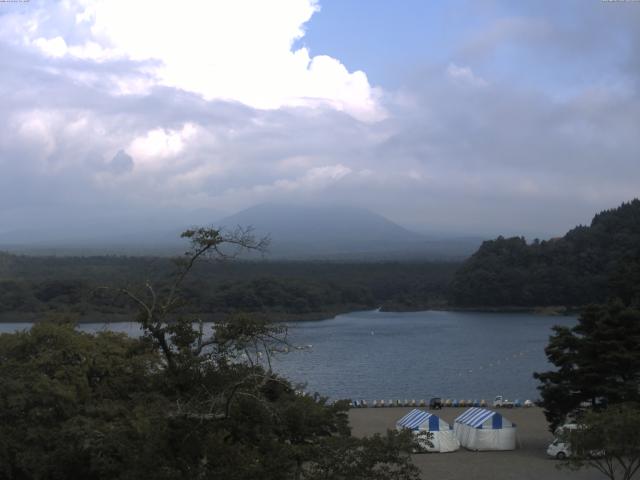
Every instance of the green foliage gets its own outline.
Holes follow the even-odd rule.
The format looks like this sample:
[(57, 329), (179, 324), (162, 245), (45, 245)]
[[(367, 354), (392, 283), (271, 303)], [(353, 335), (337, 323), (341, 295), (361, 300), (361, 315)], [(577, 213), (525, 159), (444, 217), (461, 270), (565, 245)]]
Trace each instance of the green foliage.
[(400, 433), (388, 430), (386, 436), (376, 435), (361, 440), (350, 437), (333, 437), (322, 446), (321, 455), (310, 460), (303, 478), (307, 480), (379, 480), (395, 478), (416, 478), (420, 470), (410, 462), (410, 457), (405, 453), (414, 447), (414, 440), (411, 432), (407, 431)]
[(0, 311), (22, 311), (32, 309), (38, 301), (34, 296), (34, 292), (26, 282), (19, 282), (12, 280), (4, 280), (0, 282)]
[(625, 306), (619, 301), (605, 305), (592, 305), (584, 311), (575, 328), (555, 327), (555, 332), (545, 350), (549, 361), (556, 366), (557, 370), (533, 374), (541, 383), (540, 389), (545, 409), (545, 414), (553, 430), (564, 422), (566, 416), (570, 414), (580, 415), (582, 402), (587, 402), (592, 407), (631, 401), (640, 401), (640, 310)]
[(0, 336), (0, 414), (0, 456), (4, 470), (0, 470), (0, 479), (36, 478), (95, 478), (124, 467), (128, 462), (125, 458), (128, 449), (137, 447), (152, 433), (150, 429), (136, 428), (143, 419), (151, 420), (153, 411), (157, 413), (166, 407), (166, 401), (154, 393), (154, 373), (161, 370), (161, 358), (143, 342), (127, 338), (123, 335), (106, 332), (92, 336), (75, 331), (71, 325), (42, 323), (25, 332)]
[[(168, 370), (160, 350), (144, 339), (133, 339), (107, 332), (93, 336), (76, 331), (71, 325), (42, 323), (25, 332), (0, 336), (0, 466), (0, 479), (108, 478), (155, 479), (229, 478), (234, 479), (338, 478), (407, 479), (417, 478), (408, 456), (410, 442), (399, 440), (395, 434), (361, 440), (349, 436), (345, 401), (330, 405), (324, 398), (297, 395), (288, 382), (256, 365), (237, 363), (238, 352), (246, 348), (253, 327), (245, 318), (242, 325), (227, 327), (226, 334), (204, 355), (183, 355), (173, 371)], [(255, 331), (264, 331), (266, 325), (258, 324)]]
[(575, 228), (561, 238), (527, 244), (523, 237), (503, 238), (485, 242), (475, 254), (462, 265), (451, 285), (451, 299), (456, 305), (477, 306), (542, 306), (557, 305), (580, 306), (595, 302), (604, 302), (610, 297), (620, 297), (625, 303), (640, 302), (640, 200), (636, 199), (615, 209), (596, 214), (589, 227), (581, 226)]
[(624, 480), (630, 480), (640, 468), (640, 407), (636, 404), (622, 404), (609, 407), (600, 411), (587, 412), (581, 421), (577, 429), (566, 431), (561, 438), (570, 445), (570, 455), (564, 463), (568, 468), (577, 469), (588, 467), (596, 468), (611, 480), (618, 478)]
[[(418, 309), (444, 304), (448, 286), (459, 264), (434, 262), (402, 263), (259, 262), (220, 262), (204, 260), (199, 262), (181, 285), (185, 312), (194, 313), (215, 312), (225, 315), (241, 311), (268, 314), (274, 317), (281, 315), (294, 319), (313, 314), (330, 315), (336, 312), (387, 306), (395, 310)], [(95, 288), (106, 285), (117, 288), (127, 285), (143, 285), (148, 278), (171, 280), (175, 264), (165, 258), (123, 257), (35, 257), (6, 255), (7, 263), (5, 280), (0, 270), (0, 313), (40, 314), (52, 310), (74, 311), (88, 317), (130, 314), (137, 306), (124, 296)]]
[(69, 323), (38, 323), (29, 331), (0, 336), (0, 480), (89, 479), (228, 479), (232, 480), (333, 479), (415, 480), (419, 477), (408, 456), (414, 444), (408, 436), (394, 433), (363, 439), (351, 438), (347, 418), (348, 402), (328, 403), (326, 397), (298, 395), (289, 382), (271, 371), (270, 358), (286, 340), (286, 330), (249, 315), (233, 315), (216, 324), (213, 335), (205, 334), (202, 323), (181, 311), (186, 303), (181, 290), (196, 261), (210, 254), (225, 255), (220, 249), (225, 243), (234, 248), (261, 248), (246, 231), (229, 235), (201, 229), (184, 233), (192, 245), (169, 281), (158, 287), (148, 282), (141, 288), (119, 288), (120, 293), (137, 306), (143, 336), (137, 339), (106, 332), (94, 336), (79, 332)]

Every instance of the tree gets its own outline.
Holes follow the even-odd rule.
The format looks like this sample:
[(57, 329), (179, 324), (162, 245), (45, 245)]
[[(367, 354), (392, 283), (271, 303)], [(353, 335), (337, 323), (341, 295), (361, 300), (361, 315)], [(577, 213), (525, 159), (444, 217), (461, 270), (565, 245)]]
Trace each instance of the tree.
[(351, 437), (333, 437), (322, 445), (321, 455), (310, 460), (304, 475), (304, 480), (370, 480), (394, 478), (412, 478), (419, 473), (417, 467), (411, 463), (409, 456), (403, 453), (416, 446), (412, 431), (404, 431), (400, 433), (388, 432), (386, 436), (377, 435), (363, 439), (358, 439)]
[(640, 201), (635, 199), (616, 208), (596, 214), (589, 226), (579, 226), (571, 230), (563, 237), (529, 244), (521, 237), (505, 238), (501, 237), (484, 243), (462, 266), (457, 272), (450, 288), (450, 298), (455, 304), (463, 306), (583, 306), (593, 302), (604, 302), (611, 298), (619, 297), (627, 304), (640, 301)]
[(590, 467), (596, 468), (611, 480), (618, 478), (624, 480), (630, 480), (640, 468), (640, 407), (636, 404), (620, 404), (598, 411), (587, 412), (576, 429), (566, 431), (563, 440), (569, 443), (571, 451), (564, 464), (570, 468), (575, 469)]
[(585, 310), (574, 328), (556, 327), (545, 351), (550, 362), (556, 366), (557, 370), (533, 374), (542, 383), (539, 387), (543, 401), (546, 416), (552, 431), (564, 422), (567, 416), (571, 414), (578, 416), (584, 411), (584, 404), (596, 409), (604, 405), (640, 400), (640, 310), (625, 306), (620, 301), (613, 301), (606, 305), (594, 305)]
[[(269, 238), (255, 239), (251, 229), (238, 228), (234, 231), (229, 233), (213, 228), (199, 228), (186, 230), (180, 236), (190, 240), (190, 247), (183, 257), (175, 260), (177, 268), (169, 282), (160, 291), (148, 280), (140, 293), (128, 288), (123, 288), (116, 290), (131, 299), (139, 309), (138, 319), (145, 335), (153, 341), (163, 354), (169, 370), (176, 370), (179, 360), (188, 361), (200, 355), (205, 347), (216, 343), (215, 339), (204, 340), (203, 324), (201, 319), (194, 319), (200, 324), (200, 331), (193, 331), (191, 320), (179, 315), (185, 303), (181, 295), (181, 288), (185, 280), (198, 261), (212, 255), (216, 260), (228, 260), (247, 250), (264, 252), (269, 244)], [(273, 337), (272, 332), (261, 332), (265, 335), (262, 339)], [(267, 355), (268, 350), (264, 344)]]
[(240, 230), (228, 234), (212, 229), (193, 229), (182, 234), (191, 241), (191, 248), (177, 263), (176, 273), (161, 285), (149, 281), (141, 288), (126, 287), (116, 290), (138, 306), (138, 319), (144, 335), (137, 339), (106, 332), (94, 336), (76, 331), (71, 324), (38, 323), (29, 331), (0, 336), (0, 480), (62, 479), (71, 478), (96, 479), (296, 479), (345, 478), (383, 480), (416, 480), (417, 471), (408, 458), (414, 444), (408, 436), (392, 432), (365, 440), (350, 436), (346, 402), (329, 403), (324, 397), (300, 395), (287, 380), (277, 375), (271, 368), (271, 359), (287, 341), (286, 329), (249, 315), (235, 315), (215, 324), (214, 332), (206, 332), (204, 322), (185, 313), (181, 286), (196, 264), (211, 254), (213, 259), (229, 258), (243, 248), (262, 250), (267, 242), (253, 238), (250, 231)]
[(152, 419), (171, 406), (166, 398), (157, 395), (156, 374), (162, 370), (161, 358), (146, 342), (109, 332), (102, 332), (94, 336), (76, 331), (71, 324), (39, 323), (29, 331), (0, 335), (0, 464), (0, 479), (63, 478), (113, 478), (116, 472), (125, 468), (134, 460), (136, 450), (154, 437)]

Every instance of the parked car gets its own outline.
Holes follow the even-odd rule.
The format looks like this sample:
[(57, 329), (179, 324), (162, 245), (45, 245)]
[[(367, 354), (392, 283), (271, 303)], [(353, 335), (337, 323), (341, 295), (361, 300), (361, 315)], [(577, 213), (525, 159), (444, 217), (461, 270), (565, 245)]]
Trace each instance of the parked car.
[(432, 409), (441, 409), (443, 405), (442, 400), (440, 397), (435, 397), (430, 399), (429, 404), (429, 408)]
[[(559, 460), (562, 460), (572, 455), (571, 446), (567, 439), (567, 432), (575, 430), (580, 427), (574, 423), (568, 423), (557, 428), (554, 433), (556, 437), (548, 447), (546, 452), (549, 456)], [(605, 452), (595, 450), (588, 453), (590, 457), (598, 457), (603, 456)]]
[(563, 460), (571, 455), (570, 444), (558, 438), (556, 438), (548, 447), (546, 453), (551, 457), (555, 458), (559, 460)]

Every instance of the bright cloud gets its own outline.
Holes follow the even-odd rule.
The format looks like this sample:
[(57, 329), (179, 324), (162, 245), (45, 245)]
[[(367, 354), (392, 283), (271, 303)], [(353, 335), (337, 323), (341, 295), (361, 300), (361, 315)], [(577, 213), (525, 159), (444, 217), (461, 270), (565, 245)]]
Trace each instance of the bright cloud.
[(184, 150), (188, 144), (197, 134), (197, 127), (191, 123), (187, 123), (179, 130), (166, 130), (161, 128), (157, 128), (149, 131), (145, 134), (134, 139), (131, 143), (128, 149), (136, 160), (136, 163), (143, 166), (150, 166), (156, 168), (162, 165), (162, 161), (168, 159), (175, 160)]
[[(211, 1), (205, 0), (186, 0), (178, 2), (111, 0), (70, 0), (62, 4), (60, 15), (66, 18), (67, 31), (52, 31), (36, 21), (36, 28), (29, 33), (29, 42), (45, 54), (55, 58), (66, 56), (94, 60), (98, 62), (123, 58), (142, 62), (149, 61), (156, 62), (146, 70), (152, 74), (156, 84), (174, 87), (202, 95), (206, 100), (217, 99), (237, 101), (255, 108), (276, 109), (285, 106), (328, 106), (347, 113), (363, 121), (374, 121), (384, 118), (385, 113), (379, 103), (380, 91), (369, 84), (366, 74), (361, 71), (350, 72), (339, 60), (325, 55), (312, 56), (306, 47), (293, 49), (294, 42), (304, 37), (304, 26), (319, 9), (316, 0), (281, 0), (274, 2), (259, 0)], [(153, 84), (140, 84), (140, 78), (116, 79), (118, 93), (139, 93)]]
[(447, 73), (449, 77), (455, 81), (469, 84), (478, 87), (483, 87), (488, 85), (487, 81), (480, 77), (474, 74), (470, 67), (461, 67), (454, 64), (450, 63), (447, 68)]
[[(545, 89), (533, 89), (520, 82), (527, 72), (518, 70), (512, 77), (496, 74), (512, 64), (490, 56), (493, 43), (475, 55), (467, 49), (404, 79), (403, 87), (381, 93), (370, 85), (365, 72), (351, 71), (338, 59), (295, 46), (319, 7), (312, 0), (178, 2), (67, 1), (50, 3), (33, 0), (0, 14), (0, 128), (0, 232), (39, 222), (80, 224), (106, 214), (118, 222), (124, 214), (147, 218), (154, 212), (162, 219), (171, 208), (182, 223), (191, 211), (219, 212), (221, 216), (263, 201), (324, 201), (365, 206), (399, 221), (428, 228), (503, 233), (506, 225), (515, 233), (554, 229), (557, 234), (579, 221), (587, 221), (594, 211), (637, 196), (640, 177), (639, 150), (640, 89), (612, 89), (606, 83), (556, 96)], [(637, 78), (640, 71), (630, 60), (625, 75)], [(571, 48), (560, 58), (570, 66), (576, 55)], [(511, 39), (522, 24), (508, 30)], [(610, 69), (607, 77), (623, 78)], [(629, 60), (640, 58), (629, 49)], [(559, 56), (563, 36), (557, 38)]]

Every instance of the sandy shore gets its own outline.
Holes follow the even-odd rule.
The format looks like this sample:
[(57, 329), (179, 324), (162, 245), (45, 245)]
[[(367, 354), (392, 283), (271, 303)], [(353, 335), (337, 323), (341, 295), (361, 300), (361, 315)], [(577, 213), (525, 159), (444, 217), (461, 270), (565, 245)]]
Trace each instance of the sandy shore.
[[(546, 456), (546, 448), (553, 438), (549, 431), (541, 408), (526, 408), (500, 410), (503, 415), (517, 425), (518, 449), (514, 451), (494, 452), (473, 452), (462, 449), (456, 452), (441, 454), (434, 453), (414, 455), (414, 462), (423, 472), (422, 478), (449, 480), (461, 479), (468, 480), (477, 479), (482, 480), (501, 479), (526, 480), (543, 480), (570, 479), (593, 480), (605, 478), (595, 470), (583, 470), (578, 472), (557, 468), (559, 462)], [(350, 409), (349, 416), (354, 436), (365, 436), (395, 428), (395, 422), (412, 408), (368, 408), (368, 409)], [(466, 409), (462, 408), (445, 408), (434, 413), (450, 423)]]

